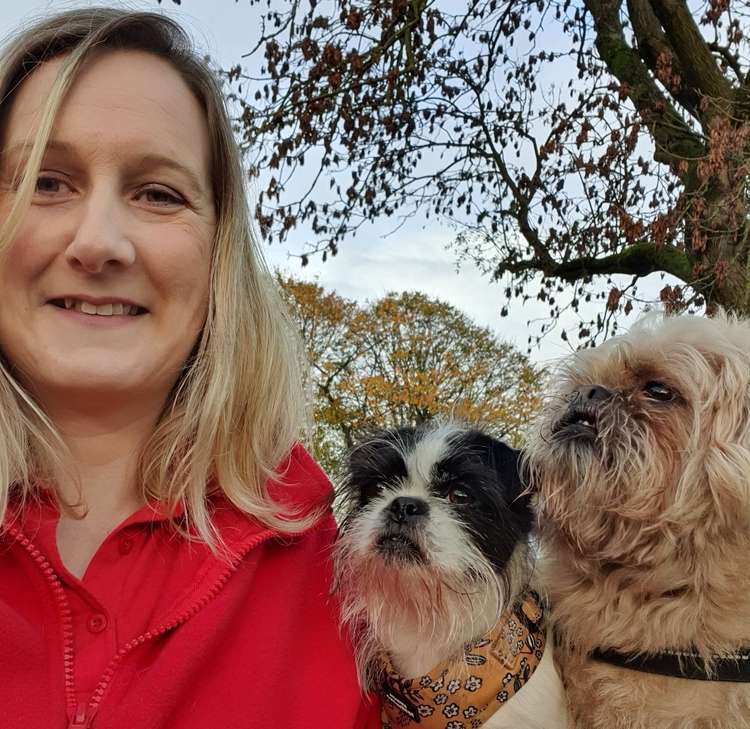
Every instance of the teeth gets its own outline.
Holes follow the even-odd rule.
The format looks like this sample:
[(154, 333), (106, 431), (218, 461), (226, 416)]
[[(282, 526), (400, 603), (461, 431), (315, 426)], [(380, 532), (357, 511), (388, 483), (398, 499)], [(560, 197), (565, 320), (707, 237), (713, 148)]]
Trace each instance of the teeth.
[(122, 315), (136, 315), (138, 310), (137, 305), (127, 305), (120, 303), (109, 303), (102, 305), (95, 305), (87, 302), (66, 298), (64, 302), (66, 309), (72, 309), (86, 314), (103, 316)]

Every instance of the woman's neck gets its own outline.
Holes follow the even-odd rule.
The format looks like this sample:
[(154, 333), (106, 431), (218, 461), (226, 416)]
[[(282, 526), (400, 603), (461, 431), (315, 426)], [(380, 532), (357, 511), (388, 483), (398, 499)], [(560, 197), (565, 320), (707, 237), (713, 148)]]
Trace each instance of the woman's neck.
[(128, 414), (121, 411), (95, 415), (71, 411), (50, 413), (68, 449), (67, 459), (63, 463), (65, 474), (58, 479), (57, 487), (63, 500), (76, 507), (76, 515), (62, 514), (57, 527), (57, 543), (60, 556), (67, 568), (78, 577), (82, 577), (91, 558), (109, 533), (144, 504), (144, 498), (136, 477), (139, 453), (153, 432), (158, 416), (156, 411), (136, 413), (131, 410)]
[(88, 404), (83, 407), (76, 403), (43, 402), (45, 411), (67, 446), (67, 452), (63, 457), (63, 472), (57, 484), (61, 497), (68, 503), (81, 505), (87, 514), (99, 514), (104, 518), (118, 516), (125, 512), (131, 512), (142, 504), (141, 490), (137, 480), (137, 466), (140, 452), (153, 433), (161, 410), (161, 404), (120, 403), (116, 406), (105, 407), (99, 398), (86, 398)]

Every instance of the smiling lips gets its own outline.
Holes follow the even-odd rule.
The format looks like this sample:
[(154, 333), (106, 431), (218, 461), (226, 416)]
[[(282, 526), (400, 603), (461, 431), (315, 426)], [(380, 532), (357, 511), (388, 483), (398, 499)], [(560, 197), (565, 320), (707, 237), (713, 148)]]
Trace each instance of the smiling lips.
[(75, 298), (64, 297), (64, 298), (51, 299), (49, 303), (60, 308), (77, 311), (85, 314), (101, 316), (137, 316), (148, 312), (146, 309), (136, 304), (132, 304), (121, 301), (111, 301), (99, 304)]

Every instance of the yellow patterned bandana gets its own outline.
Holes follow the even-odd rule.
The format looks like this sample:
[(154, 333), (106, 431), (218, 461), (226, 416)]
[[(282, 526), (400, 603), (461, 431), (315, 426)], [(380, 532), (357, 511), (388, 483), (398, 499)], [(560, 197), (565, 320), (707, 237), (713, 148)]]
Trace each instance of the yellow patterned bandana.
[(399, 676), (389, 661), (385, 661), (382, 722), (384, 729), (395, 729), (417, 725), (425, 729), (475, 729), (485, 723), (496, 710), (522, 688), (538, 666), (545, 648), (546, 632), (543, 607), (537, 594), (528, 590), (515, 606), (504, 613), (489, 635), (467, 644), (461, 658), (439, 666), (420, 678), (406, 679)]

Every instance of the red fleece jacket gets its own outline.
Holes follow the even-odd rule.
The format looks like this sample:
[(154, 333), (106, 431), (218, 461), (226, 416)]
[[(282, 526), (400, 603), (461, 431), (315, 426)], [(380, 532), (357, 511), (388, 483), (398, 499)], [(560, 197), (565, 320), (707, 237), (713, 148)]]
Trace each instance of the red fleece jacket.
[[(63, 566), (56, 547), (57, 510), (48, 502), (10, 511), (0, 542), (0, 728), (63, 729), (68, 726), (113, 729), (373, 729), (380, 727), (378, 703), (361, 697), (357, 684), (351, 648), (338, 627), (337, 605), (330, 595), (331, 571), (330, 548), (336, 529), (331, 515), (297, 537), (281, 537), (234, 509), (224, 500), (216, 500), (213, 519), (234, 555), (230, 561), (215, 556), (203, 545), (175, 535), (166, 518), (147, 505), (110, 533), (79, 580)], [(326, 476), (299, 446), (291, 454), (283, 483), (271, 484), (275, 499), (311, 507), (330, 491)]]

